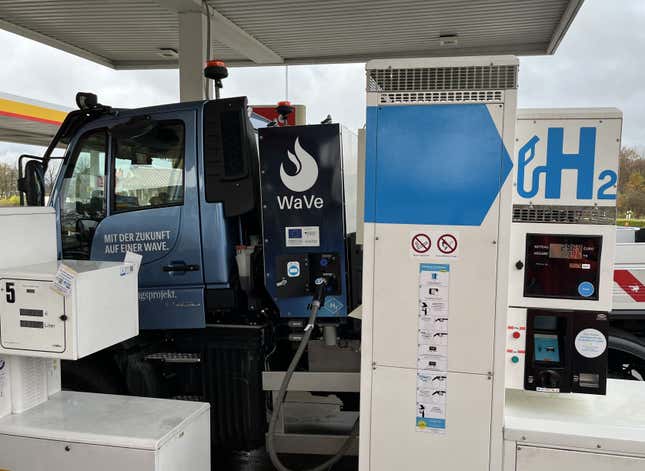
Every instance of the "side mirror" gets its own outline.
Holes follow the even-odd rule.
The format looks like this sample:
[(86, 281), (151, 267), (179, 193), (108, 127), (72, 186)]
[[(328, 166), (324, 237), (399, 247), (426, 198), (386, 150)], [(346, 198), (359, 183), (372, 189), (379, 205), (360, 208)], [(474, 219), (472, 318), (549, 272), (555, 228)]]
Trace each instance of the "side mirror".
[(25, 194), (27, 206), (45, 206), (45, 183), (44, 179), (45, 171), (43, 164), (37, 160), (29, 160), (25, 165), (23, 176), (18, 181), (18, 190)]

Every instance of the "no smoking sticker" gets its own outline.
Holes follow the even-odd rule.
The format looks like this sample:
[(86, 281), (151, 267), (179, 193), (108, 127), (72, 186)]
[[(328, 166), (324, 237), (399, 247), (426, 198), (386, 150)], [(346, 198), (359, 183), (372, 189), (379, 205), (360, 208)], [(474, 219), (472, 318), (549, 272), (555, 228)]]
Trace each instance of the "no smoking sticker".
[(424, 233), (415, 233), (411, 239), (411, 248), (414, 253), (418, 255), (422, 255), (427, 253), (430, 251), (432, 244), (430, 237)]
[(412, 258), (457, 258), (459, 254), (459, 235), (457, 232), (435, 231), (413, 231), (410, 232), (409, 247), (409, 253)]

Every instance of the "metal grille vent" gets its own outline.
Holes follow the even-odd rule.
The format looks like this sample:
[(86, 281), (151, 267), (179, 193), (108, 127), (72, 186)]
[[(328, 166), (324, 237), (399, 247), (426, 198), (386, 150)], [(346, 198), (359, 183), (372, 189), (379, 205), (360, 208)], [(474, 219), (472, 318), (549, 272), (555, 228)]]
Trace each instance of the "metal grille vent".
[(373, 92), (426, 91), (471, 90), (501, 90), (517, 88), (517, 77), (518, 67), (514, 65), (488, 66), (446, 67), (435, 68), (373, 69), (367, 71), (367, 92)]
[(452, 91), (430, 92), (407, 92), (385, 93), (379, 93), (378, 98), (380, 104), (421, 104), (454, 102), (452, 103), (485, 102), (489, 103), (494, 102), (500, 103), (503, 102), (503, 91), (499, 90), (492, 90), (488, 91)]
[(576, 224), (615, 225), (616, 221), (616, 207), (610, 207), (570, 206), (525, 205), (513, 205), (513, 222), (524, 223), (543, 223)]

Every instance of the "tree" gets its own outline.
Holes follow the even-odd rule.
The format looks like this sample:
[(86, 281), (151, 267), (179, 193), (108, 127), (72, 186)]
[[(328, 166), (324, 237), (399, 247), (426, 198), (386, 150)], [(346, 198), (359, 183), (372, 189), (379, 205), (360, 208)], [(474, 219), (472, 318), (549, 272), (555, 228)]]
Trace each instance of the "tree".
[(625, 147), (621, 149), (619, 156), (619, 174), (617, 203), (619, 216), (624, 216), (626, 211), (631, 210), (633, 218), (640, 218), (645, 217), (645, 159), (641, 153), (633, 148)]
[(17, 195), (17, 182), (18, 174), (16, 166), (14, 166), (4, 163), (0, 163), (0, 199), (6, 199), (13, 195)]

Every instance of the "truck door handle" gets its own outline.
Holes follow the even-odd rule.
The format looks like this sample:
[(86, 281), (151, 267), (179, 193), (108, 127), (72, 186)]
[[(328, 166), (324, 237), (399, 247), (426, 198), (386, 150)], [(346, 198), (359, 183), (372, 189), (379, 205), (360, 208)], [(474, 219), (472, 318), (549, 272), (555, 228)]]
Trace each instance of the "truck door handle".
[(196, 264), (187, 264), (183, 262), (177, 262), (164, 266), (163, 267), (163, 272), (192, 272), (200, 270), (200, 266)]

